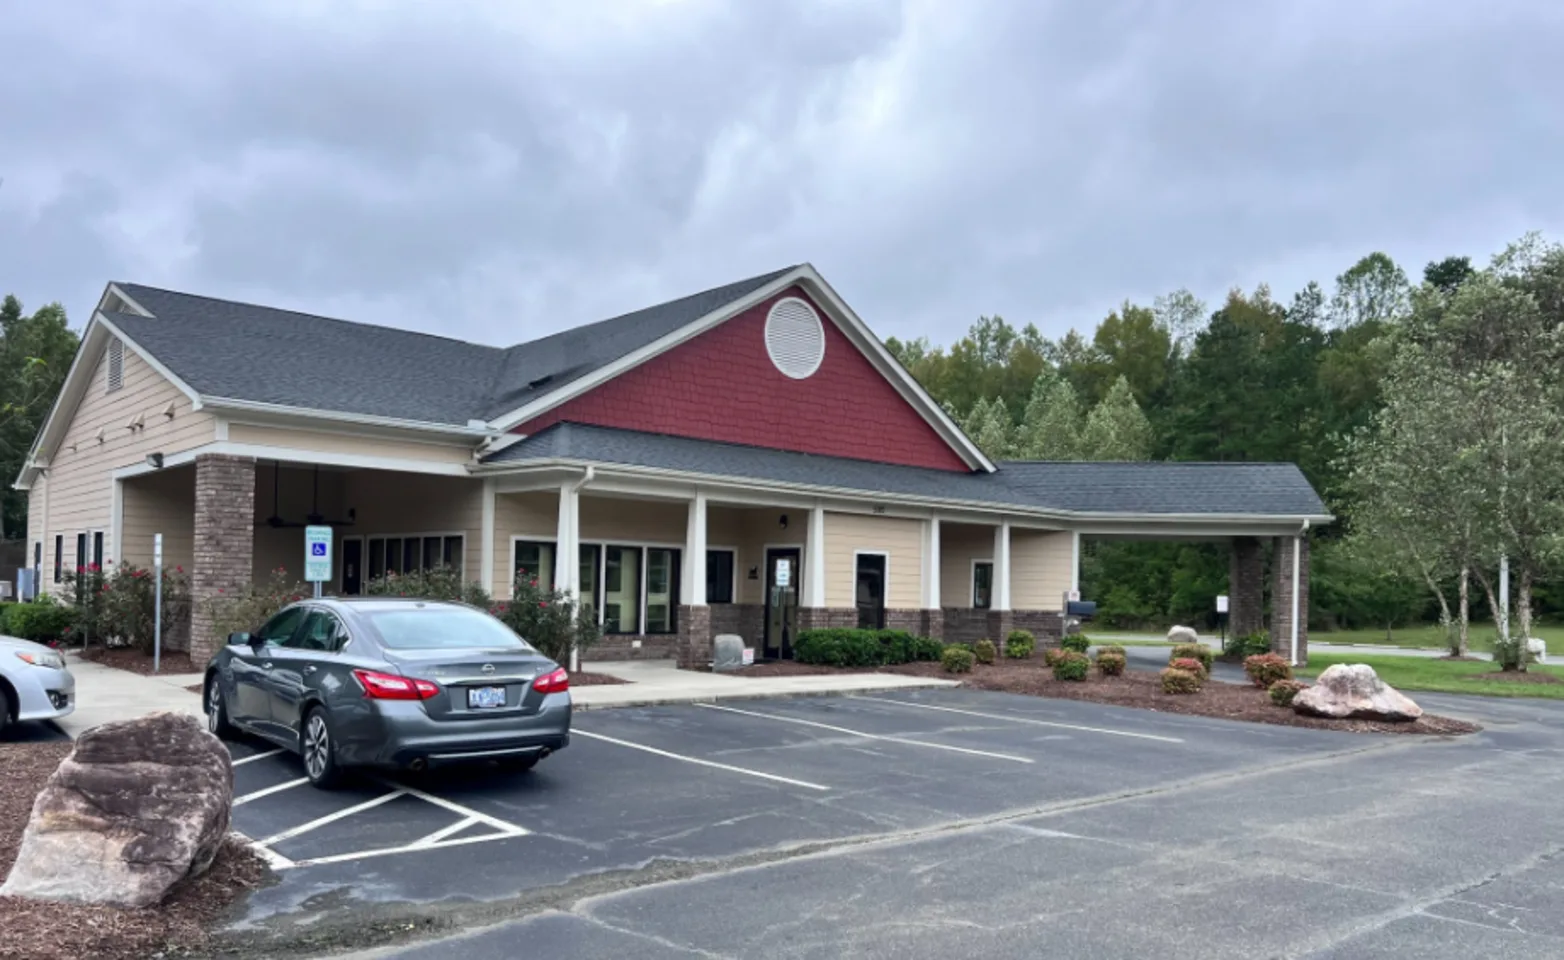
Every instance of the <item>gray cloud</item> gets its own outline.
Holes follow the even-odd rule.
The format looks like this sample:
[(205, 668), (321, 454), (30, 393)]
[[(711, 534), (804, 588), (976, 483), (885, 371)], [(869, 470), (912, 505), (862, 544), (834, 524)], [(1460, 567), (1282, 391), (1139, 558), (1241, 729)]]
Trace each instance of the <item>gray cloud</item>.
[(1564, 233), (1561, 109), (1563, 9), (1548, 3), (1183, 2), (606, 0), (579, 3), (323, 4), (294, 0), (258, 4), (63, 0), (10, 6), (0, 25), (9, 64), (0, 95), (0, 285), (33, 304), (60, 298), (80, 321), (104, 282), (117, 277), (507, 344), (799, 260), (812, 260), (882, 335), (953, 337), (982, 312), (1038, 324), (1049, 334), (1092, 324), (1114, 304), (1187, 285), (1205, 296), (1267, 280), (1280, 294), (1334, 275), (1370, 249), (1386, 249), (1415, 275), (1425, 261), (1457, 252), (1483, 257), (1528, 228)]

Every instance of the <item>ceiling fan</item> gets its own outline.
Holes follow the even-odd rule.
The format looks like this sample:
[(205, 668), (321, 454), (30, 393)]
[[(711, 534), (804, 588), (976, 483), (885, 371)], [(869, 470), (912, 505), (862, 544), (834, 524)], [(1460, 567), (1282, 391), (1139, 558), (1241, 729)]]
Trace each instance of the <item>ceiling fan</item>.
[(347, 512), (347, 518), (342, 520), (328, 519), (318, 511), (318, 497), (319, 465), (314, 466), (313, 477), (312, 504), (311, 510), (303, 522), (287, 521), (279, 513), (280, 461), (274, 464), (273, 514), (265, 520), (264, 524), (275, 529), (302, 528), (310, 526), (321, 526), (342, 527), (356, 525), (356, 509), (350, 508)]

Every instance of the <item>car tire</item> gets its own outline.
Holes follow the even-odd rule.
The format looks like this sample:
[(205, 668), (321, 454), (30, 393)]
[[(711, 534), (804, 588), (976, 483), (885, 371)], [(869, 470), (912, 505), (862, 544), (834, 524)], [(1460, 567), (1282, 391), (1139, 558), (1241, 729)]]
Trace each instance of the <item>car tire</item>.
[(205, 696), (205, 707), (208, 731), (221, 740), (227, 741), (236, 738), (237, 730), (230, 721), (220, 683), (215, 673), (208, 677)]
[(0, 739), (4, 736), (7, 729), (15, 722), (14, 718), (18, 710), (17, 701), (8, 683), (0, 680)]
[(300, 737), (300, 753), (306, 775), (313, 786), (322, 789), (330, 789), (342, 781), (342, 771), (337, 762), (334, 737), (325, 708), (317, 706), (307, 711), (303, 719)]

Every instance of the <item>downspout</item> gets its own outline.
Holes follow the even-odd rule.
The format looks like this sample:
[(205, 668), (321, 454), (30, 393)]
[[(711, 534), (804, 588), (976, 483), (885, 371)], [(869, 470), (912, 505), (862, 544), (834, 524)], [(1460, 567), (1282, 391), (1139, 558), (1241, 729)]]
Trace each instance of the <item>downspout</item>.
[[(579, 493), (595, 479), (595, 467), (589, 464), (584, 467), (583, 475), (567, 489), (572, 502), (570, 513), (570, 526), (569, 535), (571, 550), (571, 557), (556, 557), (556, 563), (568, 563), (566, 580), (571, 586), (571, 598), (574, 603), (577, 618), (580, 612), (579, 553), (580, 541), (579, 537), (580, 523)], [(579, 648), (575, 641), (573, 632), (573, 640), (570, 653), (569, 672), (574, 673), (579, 671)]]
[(1299, 597), (1300, 584), (1301, 542), (1303, 537), (1307, 535), (1311, 522), (1305, 518), (1299, 535), (1294, 538), (1292, 566), (1291, 603), (1291, 663), (1295, 666), (1299, 666), (1298, 655), (1300, 602)]

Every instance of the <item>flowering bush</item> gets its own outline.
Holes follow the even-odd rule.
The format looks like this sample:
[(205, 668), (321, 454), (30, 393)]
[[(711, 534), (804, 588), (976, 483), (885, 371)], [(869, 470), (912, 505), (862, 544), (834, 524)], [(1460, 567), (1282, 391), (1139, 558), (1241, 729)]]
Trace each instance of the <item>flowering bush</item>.
[(1244, 662), (1245, 671), (1255, 686), (1266, 689), (1279, 680), (1292, 680), (1292, 669), (1286, 658), (1273, 653), (1249, 656)]
[(1171, 666), (1175, 661), (1181, 659), (1194, 659), (1200, 663), (1203, 673), (1209, 675), (1214, 659), (1214, 653), (1212, 649), (1204, 644), (1195, 643), (1175, 644), (1170, 653), (1169, 662)]
[(1024, 630), (1012, 630), (1006, 639), (1004, 649), (1005, 654), (1008, 658), (1017, 659), (1029, 658), (1034, 652), (1036, 644), (1035, 637), (1031, 632)]
[(569, 594), (551, 587), (541, 586), (536, 577), (521, 569), (514, 582), (511, 601), (495, 603), (489, 611), (515, 632), (556, 662), (567, 663), (573, 645), (578, 651), (583, 651), (602, 638), (601, 629), (589, 610), (580, 610)]
[(209, 602), (206, 609), (212, 623), (214, 649), (220, 649), (232, 633), (254, 631), (288, 604), (302, 599), (310, 589), (288, 575), (285, 568), (280, 567), (272, 571), (266, 582), (251, 582), (242, 590), (230, 593), (219, 590), (218, 595)]
[(1208, 672), (1205, 666), (1199, 659), (1185, 657), (1172, 659), (1168, 666), (1174, 669), (1183, 670), (1197, 675), (1202, 681), (1208, 677)]
[(1199, 675), (1187, 671), (1170, 667), (1160, 671), (1161, 685), (1164, 693), (1173, 694), (1191, 694), (1198, 693), (1202, 687), (1202, 681)]
[(1272, 703), (1281, 707), (1289, 707), (1298, 693), (1307, 688), (1307, 684), (1294, 680), (1277, 680), (1268, 689), (1268, 694)]
[(1097, 654), (1099, 657), (1104, 654), (1115, 654), (1119, 656), (1128, 658), (1125, 648), (1121, 645), (1117, 644), (1104, 644), (1097, 647)]
[(1087, 677), (1090, 666), (1090, 660), (1084, 653), (1072, 650), (1065, 650), (1057, 657), (1053, 667), (1053, 675), (1056, 680), (1069, 681), (1084, 681)]
[(1123, 653), (1099, 652), (1096, 659), (1097, 668), (1103, 676), (1119, 676), (1123, 674), (1127, 665), (1127, 658)]
[(1091, 640), (1083, 634), (1074, 634), (1062, 637), (1059, 645), (1065, 650), (1086, 654), (1091, 646)]
[[(157, 576), (153, 570), (123, 562), (107, 571), (93, 565), (68, 573), (65, 578), (75, 616), (69, 639), (99, 638), (107, 646), (132, 646), (148, 654), (152, 652), (156, 635), (155, 611), (157, 600)], [(180, 565), (162, 570), (162, 624), (165, 635), (177, 624), (182, 625), (190, 612), (189, 580)]]
[(1043, 653), (1043, 658), (1045, 666), (1051, 667), (1055, 666), (1061, 656), (1068, 651), (1057, 647), (1045, 647)]
[(479, 583), (464, 580), (461, 570), (447, 566), (439, 566), (434, 568), (403, 573), (389, 572), (368, 582), (364, 591), (367, 595), (405, 597), (466, 603), (484, 610), (493, 606), (493, 600)]

